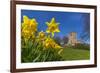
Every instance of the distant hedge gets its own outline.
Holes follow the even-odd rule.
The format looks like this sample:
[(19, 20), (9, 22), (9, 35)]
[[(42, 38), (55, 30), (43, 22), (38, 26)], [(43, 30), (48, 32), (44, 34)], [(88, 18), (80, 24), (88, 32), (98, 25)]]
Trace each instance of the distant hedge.
[(74, 48), (75, 49), (79, 49), (90, 50), (90, 45), (89, 44), (81, 43), (83, 44), (79, 43), (74, 46), (69, 45), (68, 47)]

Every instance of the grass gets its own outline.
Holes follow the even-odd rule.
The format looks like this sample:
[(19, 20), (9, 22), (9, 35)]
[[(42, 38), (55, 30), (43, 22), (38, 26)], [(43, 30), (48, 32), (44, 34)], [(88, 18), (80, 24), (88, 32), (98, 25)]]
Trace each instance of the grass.
[(88, 50), (78, 49), (68, 48), (64, 48), (64, 50), (61, 55), (62, 55), (62, 57), (66, 60), (86, 60), (90, 59), (90, 51)]

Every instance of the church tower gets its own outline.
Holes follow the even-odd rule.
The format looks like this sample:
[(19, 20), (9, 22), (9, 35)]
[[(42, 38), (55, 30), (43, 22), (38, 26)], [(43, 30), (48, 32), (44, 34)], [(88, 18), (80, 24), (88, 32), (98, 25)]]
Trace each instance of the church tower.
[(77, 44), (77, 33), (75, 32), (71, 32), (68, 36), (68, 45), (70, 45), (75, 46), (73, 45)]

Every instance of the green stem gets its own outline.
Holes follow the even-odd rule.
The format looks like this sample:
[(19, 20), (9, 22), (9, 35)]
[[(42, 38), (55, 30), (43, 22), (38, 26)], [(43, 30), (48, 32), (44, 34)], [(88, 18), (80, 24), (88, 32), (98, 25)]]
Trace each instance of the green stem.
[(41, 56), (41, 52), (33, 61), (34, 62), (36, 62), (39, 58)]

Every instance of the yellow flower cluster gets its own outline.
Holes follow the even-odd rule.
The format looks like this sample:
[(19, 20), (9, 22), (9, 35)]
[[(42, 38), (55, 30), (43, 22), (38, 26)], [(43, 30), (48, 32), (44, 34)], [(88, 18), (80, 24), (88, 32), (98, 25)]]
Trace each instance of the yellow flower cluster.
[(34, 38), (35, 37), (34, 34), (37, 30), (37, 24), (38, 24), (35, 19), (30, 19), (26, 16), (23, 16), (23, 17), (22, 30), (21, 28), (22, 32), (22, 37), (26, 40), (27, 40), (31, 37)]
[[(50, 23), (48, 22), (46, 22), (46, 23), (48, 27), (46, 31), (48, 35), (46, 37), (46, 33), (42, 31), (40, 32), (38, 32), (38, 36), (35, 36), (35, 34), (37, 30), (37, 24), (38, 24), (35, 19), (30, 19), (26, 16), (23, 16), (22, 29), (21, 28), (22, 32), (22, 37), (26, 40), (37, 37), (36, 39), (39, 43), (41, 41), (42, 42), (44, 47), (45, 47), (45, 49), (51, 48), (56, 49), (60, 50), (59, 51), (58, 53), (60, 54), (62, 50), (63, 50), (61, 46), (59, 46), (53, 39), (55, 31), (56, 32), (60, 32), (59, 27), (58, 29), (58, 24), (60, 23), (56, 23), (55, 18), (52, 18)], [(51, 39), (50, 34), (52, 34), (52, 38)]]
[(43, 43), (43, 44), (45, 48), (44, 49), (52, 48), (58, 50), (59, 50), (58, 53), (59, 54), (63, 51), (62, 47), (57, 44), (53, 39), (48, 37), (49, 38), (46, 38), (44, 42)]
[(43, 44), (44, 44), (45, 48), (53, 48), (57, 49), (62, 48), (62, 47), (55, 43), (55, 41), (51, 38), (47, 37), (49, 38), (46, 38), (46, 39)]

